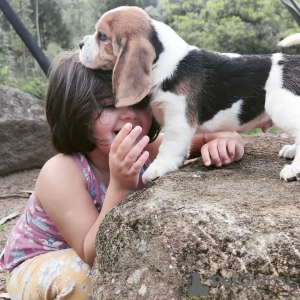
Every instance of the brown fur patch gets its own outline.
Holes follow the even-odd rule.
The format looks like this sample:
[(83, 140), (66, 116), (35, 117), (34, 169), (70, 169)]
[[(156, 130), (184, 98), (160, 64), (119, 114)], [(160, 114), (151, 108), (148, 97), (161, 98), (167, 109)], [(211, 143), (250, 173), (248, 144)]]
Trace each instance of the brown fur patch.
[(109, 55), (113, 56), (114, 55), (113, 48), (111, 44), (106, 44), (104, 48), (105, 48), (105, 52)]
[(109, 12), (98, 22), (97, 26), (96, 39), (99, 32), (107, 36), (107, 41), (98, 41), (99, 47), (99, 55), (95, 60), (95, 66), (104, 69), (113, 69), (113, 80), (114, 94), (116, 98), (116, 106), (122, 106), (133, 105), (141, 100), (147, 95), (150, 90), (152, 82), (152, 65), (156, 56), (155, 51), (149, 40), (149, 36), (152, 29), (149, 16), (141, 9), (136, 7), (131, 7), (123, 10), (118, 10)]
[(125, 36), (126, 38), (130, 38), (136, 35), (142, 36), (146, 37), (148, 34), (150, 29), (149, 25), (150, 23), (150, 19), (148, 15), (141, 9), (136, 7), (132, 7), (119, 11), (115, 11), (107, 14), (103, 18), (99, 23), (97, 29), (101, 31), (102, 25), (103, 27), (105, 22), (109, 28), (110, 32), (115, 35), (120, 37)]
[(155, 57), (155, 51), (148, 39), (142, 38), (138, 39), (134, 38), (127, 42), (122, 51), (115, 66), (113, 76), (113, 83), (114, 93), (116, 100), (116, 106), (126, 106), (135, 104), (142, 100), (150, 91), (152, 82), (152, 64)]
[(186, 78), (184, 78), (180, 80), (180, 82), (176, 85), (175, 90), (175, 94), (180, 95), (185, 95), (186, 97), (186, 110), (185, 114), (188, 122), (191, 127), (193, 127), (197, 126), (198, 122), (198, 117), (197, 108), (195, 103), (193, 99), (195, 99), (195, 96), (193, 91), (197, 91), (198, 87), (193, 86), (193, 84), (190, 77)]
[[(119, 65), (118, 70), (113, 72), (119, 77), (124, 79), (131, 88), (130, 89), (136, 88), (137, 90), (136, 97), (139, 94), (145, 94), (141, 90), (146, 88), (146, 84), (141, 82), (145, 76), (151, 76), (152, 66), (152, 50), (148, 40), (147, 46), (141, 48), (141, 53), (134, 45), (134, 40), (138, 40), (140, 39), (147, 40), (152, 29), (149, 16), (141, 9), (136, 7), (132, 7), (119, 11), (118, 10), (109, 12), (102, 17), (96, 26), (97, 30), (95, 34), (95, 37), (99, 46), (99, 55), (94, 59), (93, 64), (94, 68), (99, 68), (107, 70), (115, 68), (118, 61)], [(125, 58), (130, 60), (131, 66), (129, 66), (127, 62), (123, 62), (126, 67), (125, 73), (130, 74), (128, 78), (119, 74), (123, 72), (121, 55), (125, 55), (127, 46), (130, 45), (130, 51), (138, 56), (135, 59), (128, 56)], [(125, 95), (133, 92), (126, 92), (122, 82), (121, 84), (117, 78), (115, 86), (116, 95)], [(99, 41), (98, 36), (99, 31), (107, 36), (107, 41)], [(133, 78), (137, 79), (137, 83), (133, 84)], [(150, 55), (151, 59), (143, 59), (149, 55)], [(124, 92), (118, 92), (120, 88)], [(137, 102), (142, 99), (134, 100)], [(151, 60), (151, 69), (149, 64)], [(132, 71), (128, 71), (131, 67)], [(137, 70), (142, 68), (142, 71)], [(149, 78), (145, 81), (148, 82)]]

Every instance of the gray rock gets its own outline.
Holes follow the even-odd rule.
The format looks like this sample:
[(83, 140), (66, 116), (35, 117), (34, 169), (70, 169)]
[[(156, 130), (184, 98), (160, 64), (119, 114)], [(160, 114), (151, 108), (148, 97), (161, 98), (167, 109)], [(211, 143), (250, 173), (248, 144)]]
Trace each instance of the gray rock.
[[(93, 267), (93, 299), (123, 299), (235, 299), (300, 299), (300, 182), (285, 182), (279, 179), (279, 173), (286, 161), (278, 157), (278, 151), (289, 139), (279, 134), (267, 134), (261, 139), (257, 136), (246, 137), (246, 152), (243, 160), (221, 168), (205, 167), (200, 159), (186, 165), (178, 171), (159, 179), (148, 187), (131, 195), (109, 213), (101, 224), (96, 239), (97, 258)], [(215, 287), (213, 283), (213, 276), (220, 276), (215, 278)]]
[(17, 89), (0, 85), (0, 176), (16, 171), (38, 167), (40, 167), (55, 153), (51, 145), (49, 125), (47, 124), (45, 116), (44, 102), (32, 96)]

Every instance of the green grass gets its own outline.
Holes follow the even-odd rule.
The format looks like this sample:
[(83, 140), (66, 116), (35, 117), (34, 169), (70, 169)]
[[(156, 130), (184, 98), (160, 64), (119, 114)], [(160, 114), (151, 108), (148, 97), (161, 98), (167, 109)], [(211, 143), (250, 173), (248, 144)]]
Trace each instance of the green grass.
[[(241, 134), (242, 135), (251, 135), (260, 134), (262, 133), (261, 129), (250, 129), (252, 130), (247, 130), (247, 131)], [(276, 132), (280, 129), (276, 126), (271, 127), (268, 131), (269, 132)]]

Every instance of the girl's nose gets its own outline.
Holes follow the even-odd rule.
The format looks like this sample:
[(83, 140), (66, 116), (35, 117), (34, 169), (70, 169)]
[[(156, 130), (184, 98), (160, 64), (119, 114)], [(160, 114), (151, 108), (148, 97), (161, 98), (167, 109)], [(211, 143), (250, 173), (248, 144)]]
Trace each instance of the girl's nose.
[(122, 111), (120, 115), (120, 118), (124, 120), (129, 119), (135, 119), (137, 116), (135, 110), (129, 107), (124, 107), (123, 106)]

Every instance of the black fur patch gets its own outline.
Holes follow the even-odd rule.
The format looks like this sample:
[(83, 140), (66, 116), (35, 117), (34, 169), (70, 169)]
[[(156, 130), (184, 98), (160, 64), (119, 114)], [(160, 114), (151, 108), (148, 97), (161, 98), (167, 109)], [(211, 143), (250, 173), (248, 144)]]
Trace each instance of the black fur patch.
[(189, 51), (189, 54), (180, 61), (176, 70), (169, 79), (164, 80), (162, 87), (164, 91), (176, 92), (176, 87), (182, 82), (188, 84), (187, 99), (188, 105), (198, 113), (197, 118), (200, 125), (213, 118), (218, 112), (230, 108), (236, 101), (243, 100), (242, 110), (239, 116), (240, 125), (247, 123), (264, 112), (265, 100), (265, 92), (264, 88), (271, 68), (271, 55), (260, 55), (231, 57), (202, 49)]
[(295, 94), (295, 95), (300, 96), (300, 81), (299, 83), (300, 76), (300, 59), (298, 56), (284, 55), (283, 57), (284, 61), (283, 68), (283, 88), (284, 88), (290, 91)]
[(152, 44), (155, 50), (156, 56), (155, 60), (153, 61), (153, 65), (158, 60), (160, 55), (164, 50), (164, 49), (163, 45), (159, 39), (156, 31), (152, 25), (152, 31), (151, 31), (149, 39), (151, 44)]

